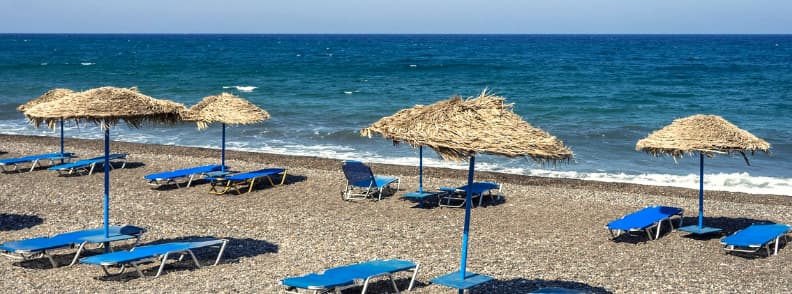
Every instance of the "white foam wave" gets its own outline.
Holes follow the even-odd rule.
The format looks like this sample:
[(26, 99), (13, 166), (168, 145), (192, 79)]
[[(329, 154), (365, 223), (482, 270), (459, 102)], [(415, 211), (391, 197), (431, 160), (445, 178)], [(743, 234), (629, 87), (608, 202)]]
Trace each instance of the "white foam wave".
[(88, 62), (81, 62), (80, 64), (84, 66), (90, 66), (95, 64), (96, 63)]
[(241, 92), (252, 92), (259, 87), (253, 86), (224, 86), (221, 88), (226, 89), (228, 89), (233, 88)]

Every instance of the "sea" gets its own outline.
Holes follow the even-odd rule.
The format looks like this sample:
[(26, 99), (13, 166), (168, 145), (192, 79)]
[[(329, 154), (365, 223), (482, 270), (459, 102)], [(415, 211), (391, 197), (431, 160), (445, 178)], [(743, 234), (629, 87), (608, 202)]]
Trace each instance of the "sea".
[[(705, 159), (705, 189), (792, 196), (792, 35), (296, 35), (32, 34), (0, 34), (0, 133), (58, 137), (58, 131), (32, 127), (15, 107), (53, 88), (84, 90), (100, 86), (137, 87), (144, 94), (192, 105), (206, 96), (227, 92), (246, 98), (270, 113), (272, 118), (260, 124), (228, 127), (228, 149), (418, 166), (418, 151), (405, 144), (395, 145), (381, 137), (362, 138), (358, 131), (384, 116), (418, 104), (428, 104), (454, 96), (475, 97), (485, 89), (514, 103), (514, 111), (531, 124), (561, 139), (574, 153), (574, 160), (552, 164), (535, 163), (529, 159), (484, 155), (477, 157), (477, 170), (560, 178), (698, 188), (699, 157), (695, 155), (681, 158), (655, 157), (635, 150), (636, 142), (678, 118), (700, 113), (719, 115), (772, 144), (770, 153), (749, 154), (750, 166), (738, 155), (721, 155)], [(110, 132), (114, 141), (220, 148), (221, 128), (218, 124), (200, 132), (193, 123), (173, 126), (145, 125), (135, 130), (120, 124)], [(66, 124), (65, 136), (72, 138), (102, 138), (97, 126)], [(467, 164), (442, 161), (431, 151), (426, 151), (424, 162), (427, 166), (465, 169)]]

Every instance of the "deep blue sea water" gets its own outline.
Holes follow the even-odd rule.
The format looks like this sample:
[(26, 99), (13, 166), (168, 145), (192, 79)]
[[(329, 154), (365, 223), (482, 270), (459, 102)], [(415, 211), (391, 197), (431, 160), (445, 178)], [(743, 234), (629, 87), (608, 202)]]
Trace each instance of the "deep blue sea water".
[[(453, 95), (474, 96), (486, 88), (516, 104), (514, 110), (528, 122), (562, 139), (576, 154), (569, 164), (539, 165), (527, 160), (482, 155), (477, 161), (478, 169), (523, 174), (690, 187), (697, 187), (698, 157), (656, 158), (634, 150), (636, 141), (676, 119), (698, 113), (717, 114), (772, 144), (771, 155), (760, 153), (753, 156), (749, 167), (737, 156), (721, 156), (706, 160), (707, 189), (792, 195), (792, 36), (732, 35), (267, 35), (10, 35), (0, 35), (0, 133), (57, 136), (52, 130), (32, 128), (14, 108), (54, 87), (82, 90), (107, 85), (123, 87), (136, 86), (145, 94), (191, 105), (208, 95), (229, 92), (246, 98), (268, 111), (273, 118), (261, 124), (229, 128), (229, 149), (417, 165), (417, 151), (405, 145), (393, 146), (388, 140), (360, 138), (358, 130), (386, 115), (416, 104), (429, 104)], [(130, 129), (122, 126), (112, 130), (113, 140), (219, 148), (220, 127), (216, 126), (200, 132), (192, 124), (179, 126)], [(98, 138), (102, 135), (94, 126), (68, 126), (67, 137)], [(438, 160), (431, 151), (427, 165), (465, 167)]]

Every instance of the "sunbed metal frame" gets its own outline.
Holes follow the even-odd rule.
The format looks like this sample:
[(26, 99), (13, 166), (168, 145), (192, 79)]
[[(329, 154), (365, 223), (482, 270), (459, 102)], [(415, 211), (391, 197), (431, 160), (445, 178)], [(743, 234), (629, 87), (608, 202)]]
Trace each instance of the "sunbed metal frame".
[[(217, 239), (211, 244), (198, 247), (192, 247), (182, 250), (165, 252), (165, 253), (124, 263), (122, 263), (119, 271), (113, 274), (108, 268), (113, 265), (118, 265), (116, 264), (102, 264), (102, 268), (106, 275), (111, 276), (115, 276), (123, 274), (127, 268), (127, 264), (131, 265), (142, 279), (146, 277), (140, 267), (140, 265), (153, 262), (159, 262), (157, 273), (152, 278), (159, 277), (162, 273), (170, 255), (179, 254), (177, 261), (182, 262), (185, 256), (189, 255), (197, 268), (201, 268), (202, 266), (195, 255), (192, 250), (197, 248), (218, 247), (219, 245), (219, 251), (217, 256), (211, 266), (216, 266), (220, 261), (229, 240), (227, 239)], [(136, 250), (133, 247), (130, 252)], [(210, 242), (208, 241), (198, 241), (201, 242)]]
[[(367, 292), (370, 282), (374, 279), (382, 277), (387, 277), (394, 289), (395, 293), (401, 293), (393, 277), (394, 272), (386, 272), (367, 277), (364, 279), (354, 280), (352, 284), (330, 288), (320, 287), (308, 287), (307, 290), (313, 290), (312, 294), (325, 293), (331, 291), (335, 292), (337, 294), (341, 294), (343, 290), (354, 287), (363, 286), (360, 294), (364, 294)], [(420, 263), (415, 263), (415, 267), (407, 270), (397, 271), (400, 272), (405, 271), (412, 272), (411, 279), (407, 291), (412, 291), (415, 281), (417, 275), (420, 267)], [(295, 287), (287, 287), (286, 292), (289, 293), (299, 293), (299, 288)]]

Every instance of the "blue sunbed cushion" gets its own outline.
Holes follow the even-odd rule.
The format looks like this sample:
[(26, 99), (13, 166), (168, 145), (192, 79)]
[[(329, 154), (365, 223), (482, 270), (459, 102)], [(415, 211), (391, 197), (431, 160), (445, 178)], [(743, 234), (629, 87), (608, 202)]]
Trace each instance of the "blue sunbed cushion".
[[(50, 167), (48, 170), (63, 170), (81, 167), (90, 165), (96, 163), (103, 162), (105, 157), (101, 156), (102, 157), (98, 157), (87, 159), (81, 160), (70, 163), (63, 164)], [(128, 154), (123, 153), (121, 154), (112, 154), (108, 155), (108, 159), (111, 160), (128, 157)]]
[(268, 169), (263, 169), (255, 171), (243, 173), (236, 174), (224, 177), (225, 180), (229, 180), (236, 181), (246, 180), (260, 177), (273, 175), (278, 174), (285, 172), (285, 169), (281, 168), (266, 168)]
[(722, 239), (721, 243), (728, 246), (751, 247), (759, 247), (790, 231), (791, 226), (784, 224), (754, 224), (729, 236)]
[[(69, 246), (83, 242), (83, 238), (94, 236), (104, 236), (104, 228), (99, 229), (93, 229), (69, 232), (60, 234), (50, 237), (42, 237), (15, 241), (11, 241), (0, 244), (0, 249), (9, 252), (16, 252), (20, 253), (27, 252), (33, 252), (58, 248)], [(144, 229), (133, 226), (110, 226), (109, 230), (110, 236), (127, 235), (138, 235), (142, 233)]]
[(214, 239), (212, 240), (190, 242), (186, 241), (182, 242), (174, 242), (136, 247), (128, 251), (121, 251), (91, 256), (80, 259), (80, 263), (100, 265), (111, 265), (122, 264), (170, 253), (180, 252), (186, 250), (221, 244), (223, 240)]
[(74, 153), (50, 153), (44, 154), (33, 155), (15, 158), (9, 158), (0, 160), (0, 165), (12, 165), (20, 163), (28, 162), (32, 162), (36, 160), (45, 160), (49, 159), (53, 160), (69, 158), (74, 157)]
[(613, 230), (642, 230), (649, 227), (655, 223), (668, 218), (672, 216), (681, 214), (683, 210), (681, 208), (662, 206), (650, 206), (622, 217), (607, 224), (607, 228)]
[[(472, 195), (479, 195), (490, 190), (497, 189), (499, 188), (499, 184), (494, 182), (474, 182), (471, 189)], [(441, 187), (437, 189), (446, 192), (455, 192), (459, 190), (467, 191), (469, 185), (465, 185), (457, 188)]]
[(369, 277), (387, 273), (393, 273), (411, 269), (416, 267), (415, 263), (405, 260), (375, 260), (371, 261), (328, 269), (321, 273), (313, 273), (302, 276), (283, 279), (282, 284), (286, 286), (307, 289), (328, 289), (353, 284), (358, 280), (364, 280)]
[(195, 167), (165, 172), (150, 174), (143, 177), (148, 180), (173, 179), (177, 178), (186, 177), (195, 174), (200, 174), (214, 171), (218, 171), (222, 169), (222, 165), (207, 165), (203, 166)]

